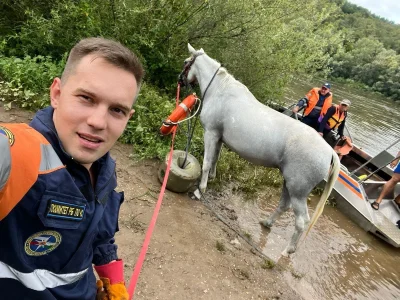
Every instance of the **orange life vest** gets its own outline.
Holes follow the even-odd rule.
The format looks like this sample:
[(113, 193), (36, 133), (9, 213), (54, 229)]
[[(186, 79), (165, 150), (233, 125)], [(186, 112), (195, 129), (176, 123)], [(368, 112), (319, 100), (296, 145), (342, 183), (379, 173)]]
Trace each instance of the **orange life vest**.
[(338, 105), (334, 105), (336, 109), (335, 114), (330, 117), (327, 122), (327, 127), (328, 125), (330, 129), (337, 129), (344, 120), (345, 120), (346, 116), (346, 112), (341, 112), (339, 111), (339, 107)]
[[(317, 93), (321, 90), (318, 88), (313, 88), (313, 89), (309, 91), (306, 95), (308, 101), (306, 109), (304, 111), (304, 116), (306, 116), (315, 108), (317, 103), (319, 99), (319, 93)], [(331, 107), (332, 103), (332, 93), (330, 92), (329, 91), (330, 95), (326, 97), (323, 106), (319, 109), (321, 109), (320, 116), (326, 114), (327, 110)]]

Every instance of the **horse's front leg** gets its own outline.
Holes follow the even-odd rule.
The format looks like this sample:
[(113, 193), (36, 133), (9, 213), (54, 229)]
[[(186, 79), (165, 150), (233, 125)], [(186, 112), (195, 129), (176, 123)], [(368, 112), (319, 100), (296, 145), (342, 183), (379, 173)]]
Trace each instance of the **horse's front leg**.
[[(219, 144), (220, 136), (217, 132), (211, 131), (206, 130), (204, 136), (204, 156), (201, 179), (199, 187), (201, 193), (205, 192), (207, 186), (208, 176), (214, 161), (217, 152), (217, 148)], [(200, 193), (195, 193), (197, 198), (201, 198)]]
[(215, 155), (213, 156), (213, 160), (211, 165), (211, 169), (209, 174), (209, 178), (212, 179), (214, 179), (216, 176), (216, 170), (217, 164), (220, 154), (222, 146), (222, 141), (220, 138), (217, 142), (215, 149)]

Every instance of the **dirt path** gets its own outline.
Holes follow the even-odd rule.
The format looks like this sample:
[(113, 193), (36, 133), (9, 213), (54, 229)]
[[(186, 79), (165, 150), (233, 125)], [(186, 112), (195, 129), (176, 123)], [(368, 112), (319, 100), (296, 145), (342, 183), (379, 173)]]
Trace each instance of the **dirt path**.
[[(235, 245), (230, 242), (238, 237), (234, 232), (216, 218), (212, 212), (200, 202), (192, 200), (185, 194), (177, 194), (167, 191), (160, 212), (136, 291), (135, 299), (211, 299), (289, 299), (302, 299), (289, 286), (283, 278), (283, 272), (280, 266), (271, 269), (265, 268), (264, 259), (252, 252), (250, 247), (240, 237)], [(130, 158), (134, 147), (127, 145), (117, 144), (112, 150), (112, 155), (117, 161), (118, 190), (125, 190), (125, 201), (121, 209), (119, 220), (119, 231), (116, 236), (116, 241), (119, 246), (119, 256), (125, 260), (125, 278), (128, 283), (141, 247), (157, 198), (160, 187), (157, 177), (158, 161), (147, 161), (135, 162)], [(0, 122), (29, 122), (34, 113), (15, 109), (5, 112), (0, 106)], [(220, 213), (229, 217), (231, 222), (235, 221), (235, 211), (230, 210), (225, 204), (214, 205)]]

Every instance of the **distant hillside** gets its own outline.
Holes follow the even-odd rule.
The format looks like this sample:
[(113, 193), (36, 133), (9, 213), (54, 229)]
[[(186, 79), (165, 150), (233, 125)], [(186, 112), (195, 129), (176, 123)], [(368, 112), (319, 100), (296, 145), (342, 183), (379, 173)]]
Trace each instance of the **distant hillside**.
[(366, 9), (342, 0), (331, 0), (332, 4), (338, 5), (341, 10), (338, 20), (331, 20), (337, 25), (336, 30), (342, 35), (342, 43), (339, 51), (331, 55), (329, 64), (331, 76), (337, 78), (343, 78), (349, 81), (361, 83), (372, 90), (379, 92), (396, 101), (400, 101), (400, 25), (375, 15)]
[(367, 9), (343, 0), (331, 0), (338, 5), (339, 5), (344, 15), (339, 28), (349, 33), (348, 34), (347, 38), (355, 42), (364, 37), (374, 38), (383, 43), (384, 47), (387, 49), (391, 49), (395, 50), (397, 54), (400, 54), (400, 25), (395, 24), (395, 23), (372, 13)]

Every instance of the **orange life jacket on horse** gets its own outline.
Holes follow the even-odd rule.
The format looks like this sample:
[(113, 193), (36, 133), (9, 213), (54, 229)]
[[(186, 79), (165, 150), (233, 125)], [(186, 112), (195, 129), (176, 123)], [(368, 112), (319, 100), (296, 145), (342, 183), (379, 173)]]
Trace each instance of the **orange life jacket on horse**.
[(338, 105), (334, 105), (336, 109), (335, 113), (329, 118), (327, 122), (327, 126), (331, 129), (337, 129), (340, 125), (345, 119), (347, 115), (348, 114), (344, 111), (345, 112), (340, 112), (339, 107)]
[[(308, 100), (307, 106), (304, 111), (304, 116), (307, 116), (315, 107), (316, 109), (316, 104), (318, 103), (319, 97), (320, 96), (318, 92), (321, 90), (318, 88), (312, 88), (306, 95), (306, 96)], [(332, 104), (332, 94), (330, 91), (329, 94), (325, 99), (323, 106), (318, 108), (321, 110), (320, 115), (325, 115), (327, 111)]]

